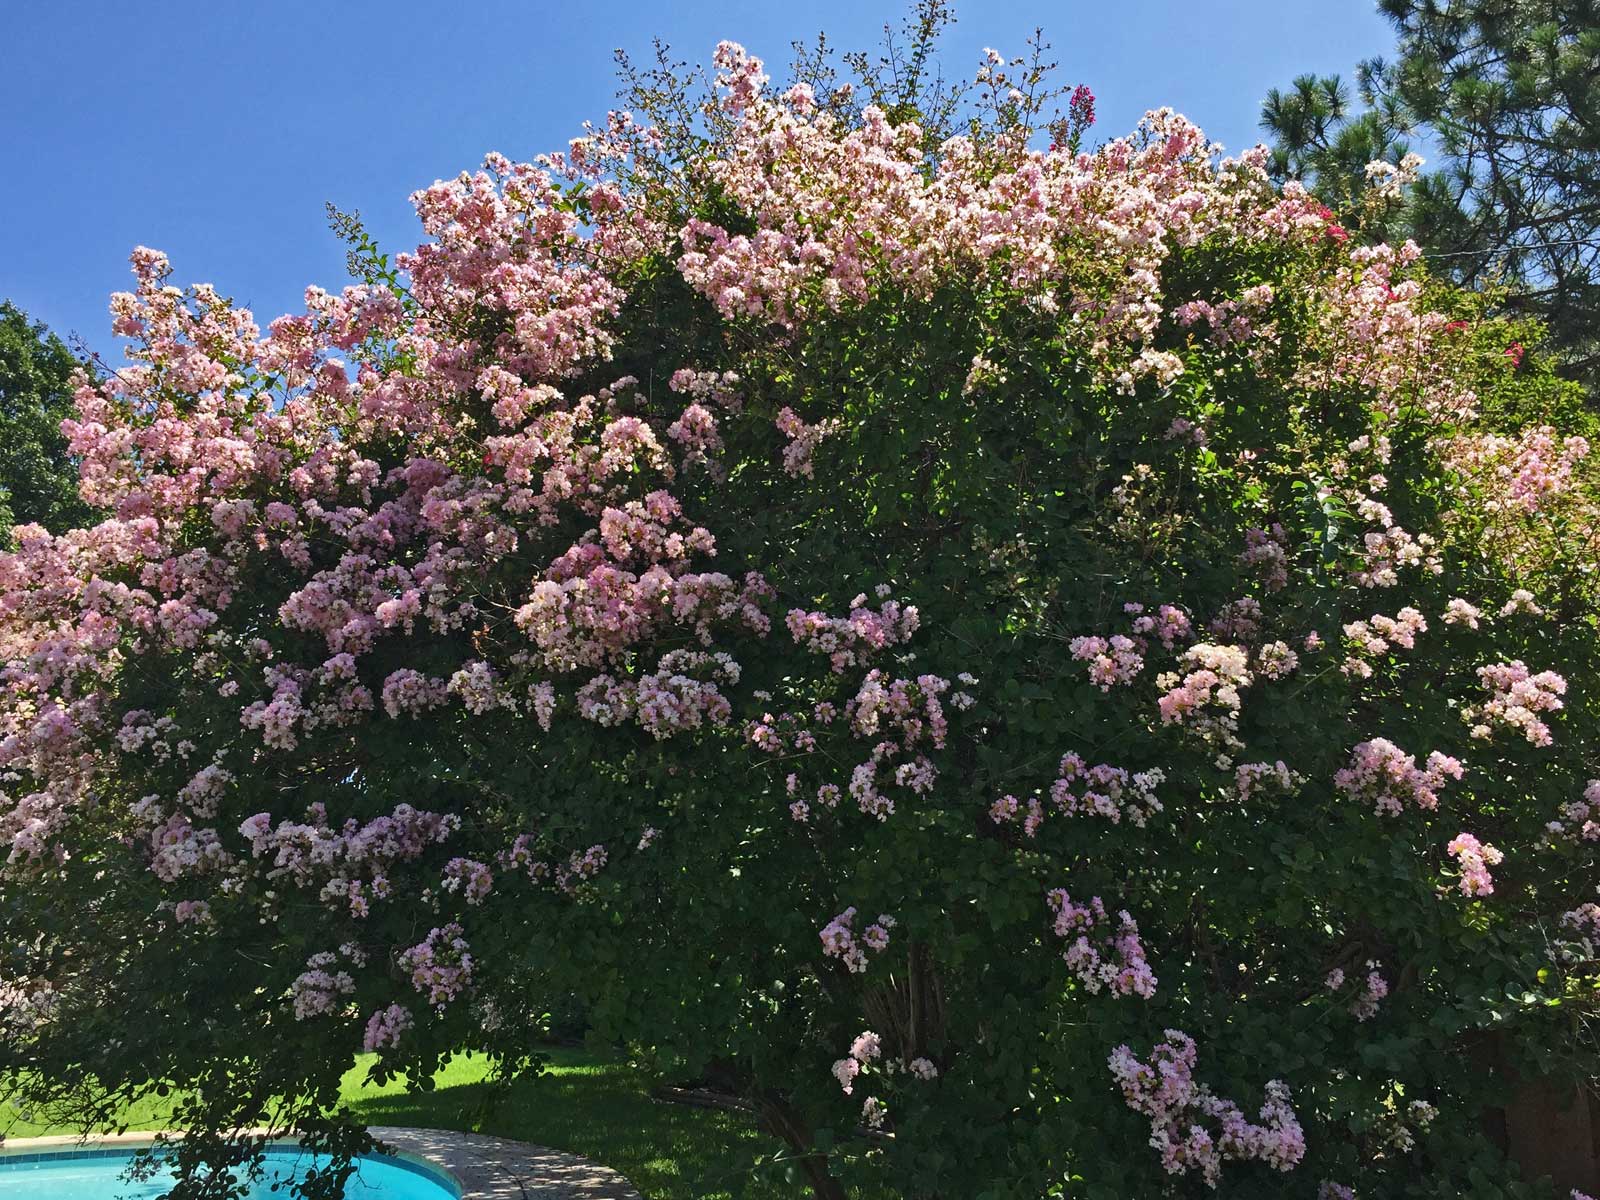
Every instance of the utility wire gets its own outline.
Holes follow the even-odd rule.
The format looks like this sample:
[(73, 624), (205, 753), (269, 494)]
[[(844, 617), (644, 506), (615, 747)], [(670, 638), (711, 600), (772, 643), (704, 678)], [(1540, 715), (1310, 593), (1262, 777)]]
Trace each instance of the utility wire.
[(1568, 246), (1585, 246), (1593, 248), (1600, 248), (1600, 240), (1578, 238), (1526, 244), (1517, 244), (1501, 250), (1468, 250), (1453, 252), (1424, 253), (1422, 257), (1430, 259), (1470, 256), (1487, 256), (1497, 254), (1507, 254), (1514, 251), (1529, 251)]

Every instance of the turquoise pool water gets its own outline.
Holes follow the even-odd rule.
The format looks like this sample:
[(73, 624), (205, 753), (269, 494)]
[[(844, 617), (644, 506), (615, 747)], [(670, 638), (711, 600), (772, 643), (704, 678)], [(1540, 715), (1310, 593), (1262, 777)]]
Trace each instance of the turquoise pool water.
[[(19, 1200), (155, 1200), (171, 1189), (171, 1174), (162, 1172), (148, 1179), (131, 1181), (123, 1177), (132, 1160), (132, 1149), (28, 1153), (20, 1156), (0, 1156), (0, 1199)], [(442, 1174), (402, 1159), (374, 1156), (358, 1159), (357, 1171), (346, 1184), (345, 1200), (458, 1200), (459, 1192)], [(314, 1166), (326, 1164), (326, 1158), (289, 1147), (268, 1149), (262, 1178), (248, 1193), (249, 1200), (289, 1200), (289, 1193), (281, 1186)], [(275, 1180), (281, 1187), (276, 1193), (270, 1189)]]

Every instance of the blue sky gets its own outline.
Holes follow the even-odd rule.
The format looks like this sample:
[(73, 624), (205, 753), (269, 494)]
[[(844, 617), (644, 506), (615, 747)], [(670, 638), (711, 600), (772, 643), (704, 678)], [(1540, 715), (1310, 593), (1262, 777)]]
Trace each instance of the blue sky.
[[(682, 56), (703, 61), (720, 38), (737, 40), (772, 63), (787, 65), (790, 42), (825, 29), (836, 47), (877, 46), (882, 25), (907, 11), (901, 2), (612, 1), (607, 4), (456, 0), (453, 4), (344, 0), (148, 0), (144, 3), (52, 1), (9, 6), (0, 56), (0, 106), (12, 115), (0, 136), (7, 185), (0, 189), (0, 293), (62, 333), (75, 331), (115, 362), (105, 297), (128, 285), (127, 254), (138, 243), (167, 251), (179, 283), (209, 281), (266, 320), (297, 307), (306, 284), (344, 285), (343, 248), (325, 227), (324, 201), (360, 210), (386, 250), (410, 248), (420, 236), (406, 197), (413, 189), (477, 166), (489, 149), (520, 159), (565, 144), (585, 118), (600, 118), (614, 102), (613, 48), (645, 53), (658, 34)], [(1086, 82), (1099, 97), (1097, 137), (1126, 132), (1146, 108), (1171, 104), (1233, 149), (1254, 143), (1261, 95), (1304, 70), (1351, 72), (1358, 59), (1389, 50), (1393, 39), (1369, 0), (986, 0), (967, 0), (944, 44), (946, 72), (967, 71), (985, 45), (1018, 54), (1033, 27), (1043, 25), (1067, 82)]]

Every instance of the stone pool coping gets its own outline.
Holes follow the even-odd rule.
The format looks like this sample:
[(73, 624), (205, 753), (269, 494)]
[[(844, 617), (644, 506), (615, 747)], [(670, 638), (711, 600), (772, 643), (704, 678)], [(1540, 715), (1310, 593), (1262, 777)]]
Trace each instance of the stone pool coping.
[[(476, 1134), (430, 1129), (376, 1126), (369, 1129), (384, 1150), (398, 1158), (430, 1166), (458, 1185), (462, 1200), (640, 1200), (638, 1193), (621, 1174), (577, 1155), (523, 1142)], [(71, 1135), (7, 1140), (0, 1144), (0, 1160), (52, 1150), (136, 1148), (151, 1144), (157, 1134), (147, 1131), (83, 1139)]]

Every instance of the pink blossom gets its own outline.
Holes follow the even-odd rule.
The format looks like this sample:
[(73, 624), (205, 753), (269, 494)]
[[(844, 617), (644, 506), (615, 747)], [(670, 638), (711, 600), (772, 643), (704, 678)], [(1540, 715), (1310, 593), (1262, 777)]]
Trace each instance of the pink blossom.
[[(1058, 778), (1051, 786), (1049, 794), (1054, 809), (1067, 816), (1096, 816), (1118, 825), (1126, 817), (1131, 825), (1142, 828), (1163, 809), (1156, 790), (1166, 779), (1160, 768), (1135, 773), (1103, 763), (1090, 766), (1077, 752), (1067, 752), (1058, 763)], [(1008, 811), (1002, 799), (991, 813)]]
[(441, 884), (442, 891), (453, 894), (459, 892), (469, 905), (481, 904), (493, 888), (493, 875), (487, 864), (463, 857), (455, 857), (446, 866)]
[(1481, 610), (1459, 597), (1449, 600), (1443, 618), (1447, 624), (1462, 626), (1475, 630), (1479, 628), (1479, 621)]
[(363, 1050), (369, 1053), (398, 1046), (404, 1033), (414, 1026), (414, 1020), (410, 1012), (398, 1004), (392, 1004), (385, 1008), (374, 1012), (368, 1020), (363, 1037)]
[(1360, 1022), (1364, 1022), (1376, 1015), (1380, 1004), (1389, 992), (1389, 984), (1376, 968), (1377, 964), (1369, 961), (1369, 970), (1359, 992), (1350, 1003), (1349, 1011)]
[(1424, 810), (1437, 809), (1438, 793), (1448, 779), (1461, 780), (1464, 769), (1459, 760), (1435, 751), (1429, 754), (1425, 769), (1416, 765), (1415, 758), (1383, 737), (1359, 743), (1353, 750), (1349, 764), (1334, 775), (1334, 784), (1351, 799), (1372, 803), (1378, 815), (1399, 815), (1408, 804)]
[(1470, 833), (1462, 832), (1447, 845), (1447, 852), (1458, 860), (1461, 873), (1459, 888), (1464, 895), (1479, 896), (1491, 894), (1494, 890), (1488, 867), (1498, 865), (1503, 859), (1502, 852), (1490, 844), (1482, 843)]
[(1600, 842), (1600, 780), (1589, 780), (1580, 799), (1566, 802), (1561, 806), (1559, 818), (1548, 823), (1546, 829), (1551, 838), (1566, 838), (1575, 841)]
[(313, 956), (307, 961), (306, 970), (292, 982), (290, 989), (294, 1014), (298, 1021), (335, 1012), (355, 989), (354, 981), (347, 971), (330, 969), (336, 964), (336, 955), (325, 952)]
[(1153, 997), (1157, 981), (1147, 962), (1137, 925), (1126, 911), (1118, 912), (1114, 927), (1100, 898), (1095, 896), (1085, 905), (1074, 902), (1064, 889), (1055, 889), (1047, 894), (1047, 902), (1055, 914), (1054, 932), (1069, 943), (1064, 958), (1085, 989), (1092, 994), (1105, 988), (1115, 995), (1138, 995), (1147, 999)]
[(1483, 703), (1462, 707), (1462, 719), (1472, 726), (1471, 737), (1484, 740), (1491, 738), (1497, 729), (1507, 729), (1521, 733), (1526, 741), (1535, 746), (1549, 746), (1553, 740), (1549, 726), (1541, 716), (1562, 710), (1567, 681), (1553, 671), (1534, 673), (1520, 660), (1490, 664), (1477, 670), (1487, 696)]
[(1281, 590), (1288, 582), (1288, 551), (1285, 531), (1281, 524), (1274, 524), (1269, 528), (1254, 527), (1246, 531), (1246, 547), (1240, 556), (1241, 563), (1259, 573), (1264, 587), (1269, 591)]
[(424, 941), (404, 951), (398, 958), (399, 967), (409, 973), (414, 989), (426, 996), (429, 1006), (440, 1007), (464, 994), (472, 985), (475, 963), (461, 926), (453, 922), (431, 930)]
[(824, 956), (839, 958), (851, 973), (858, 974), (867, 970), (869, 950), (876, 955), (887, 949), (890, 941), (890, 932), (896, 925), (894, 917), (883, 913), (857, 937), (853, 929), (857, 910), (852, 906), (836, 916), (819, 933)]
[(1137, 645), (1127, 636), (1115, 635), (1110, 638), (1083, 636), (1072, 639), (1068, 648), (1074, 658), (1088, 663), (1089, 679), (1104, 692), (1108, 692), (1114, 685), (1130, 683), (1145, 665)]
[(1188, 649), (1179, 660), (1181, 675), (1178, 671), (1164, 673), (1157, 678), (1157, 687), (1164, 690), (1157, 705), (1163, 724), (1189, 724), (1204, 738), (1228, 744), (1233, 741), (1244, 690), (1253, 682), (1248, 653), (1243, 646), (1206, 643), (1198, 643)]
[(869, 608), (865, 594), (853, 599), (848, 617), (834, 618), (824, 613), (793, 609), (786, 616), (786, 626), (795, 643), (829, 659), (835, 672), (842, 673), (846, 668), (867, 662), (876, 653), (909, 640), (920, 626), (920, 616), (916, 607), (881, 597), (878, 609)]
[(1348, 654), (1343, 667), (1344, 673), (1356, 678), (1370, 678), (1373, 673), (1372, 660), (1384, 658), (1395, 649), (1411, 650), (1415, 648), (1417, 636), (1427, 631), (1427, 621), (1417, 609), (1408, 606), (1400, 610), (1393, 618), (1377, 613), (1367, 620), (1347, 623), (1343, 628)]
[(811, 478), (814, 473), (813, 457), (818, 447), (825, 438), (837, 434), (842, 428), (842, 422), (832, 418), (813, 424), (808, 424), (798, 417), (790, 407), (781, 409), (776, 419), (777, 428), (789, 439), (783, 458), (783, 467), (787, 474)]
[(403, 715), (417, 715), (443, 704), (448, 693), (448, 686), (445, 681), (428, 677), (417, 671), (403, 668), (390, 674), (383, 683), (382, 696), (385, 709), (391, 717), (397, 718)]
[(1289, 769), (1281, 759), (1271, 763), (1265, 762), (1244, 763), (1235, 769), (1235, 783), (1240, 801), (1247, 801), (1264, 792), (1289, 795), (1303, 782), (1303, 778)]
[(1197, 1169), (1208, 1187), (1217, 1188), (1226, 1161), (1260, 1161), (1282, 1172), (1293, 1170), (1306, 1151), (1304, 1133), (1291, 1106), (1288, 1088), (1277, 1080), (1267, 1082), (1258, 1125), (1247, 1120), (1236, 1104), (1218, 1096), (1192, 1078), (1197, 1059), (1195, 1043), (1180, 1030), (1169, 1029), (1146, 1062), (1138, 1060), (1126, 1044), (1115, 1049), (1108, 1064), (1130, 1108), (1150, 1118), (1151, 1142), (1168, 1174), (1180, 1175)]

